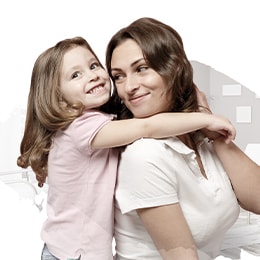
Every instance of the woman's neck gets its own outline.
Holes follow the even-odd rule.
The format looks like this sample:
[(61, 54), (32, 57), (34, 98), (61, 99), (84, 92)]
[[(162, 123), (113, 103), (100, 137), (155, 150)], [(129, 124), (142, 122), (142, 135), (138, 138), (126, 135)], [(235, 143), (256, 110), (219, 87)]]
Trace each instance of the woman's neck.
[(177, 137), (187, 146), (191, 149), (193, 149), (196, 153), (197, 149), (196, 142), (195, 142), (192, 134), (184, 134)]

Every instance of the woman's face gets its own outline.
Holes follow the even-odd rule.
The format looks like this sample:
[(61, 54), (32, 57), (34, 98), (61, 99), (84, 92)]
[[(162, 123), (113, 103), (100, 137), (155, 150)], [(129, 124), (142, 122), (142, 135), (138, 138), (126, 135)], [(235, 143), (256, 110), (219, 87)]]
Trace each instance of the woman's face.
[(137, 118), (147, 117), (160, 112), (164, 112), (169, 110), (169, 100), (167, 97), (166, 84), (158, 73), (147, 65), (142, 52), (138, 44), (133, 39), (128, 39), (119, 45), (114, 49), (111, 61), (111, 71), (119, 96), (127, 107), (133, 114)]

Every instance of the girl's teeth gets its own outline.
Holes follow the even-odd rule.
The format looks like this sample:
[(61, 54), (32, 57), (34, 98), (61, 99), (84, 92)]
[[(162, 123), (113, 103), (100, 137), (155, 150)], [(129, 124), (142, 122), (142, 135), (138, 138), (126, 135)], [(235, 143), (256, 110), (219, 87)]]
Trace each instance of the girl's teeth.
[(100, 87), (96, 87), (96, 88), (90, 90), (89, 93), (91, 94), (99, 92), (102, 88), (101, 85)]

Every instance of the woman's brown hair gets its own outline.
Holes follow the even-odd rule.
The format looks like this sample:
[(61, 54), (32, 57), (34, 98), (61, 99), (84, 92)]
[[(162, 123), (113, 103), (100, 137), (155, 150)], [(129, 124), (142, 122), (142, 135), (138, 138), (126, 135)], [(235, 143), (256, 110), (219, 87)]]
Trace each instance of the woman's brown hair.
[[(138, 44), (142, 51), (148, 65), (158, 73), (164, 80), (168, 87), (168, 92), (170, 108), (169, 111), (176, 112), (188, 112), (197, 111), (198, 107), (195, 85), (193, 81), (193, 69), (185, 53), (182, 40), (179, 34), (171, 27), (155, 19), (143, 17), (135, 21), (128, 26), (118, 31), (111, 39), (108, 44), (106, 52), (106, 64), (108, 72), (113, 82), (113, 78), (111, 72), (111, 61), (114, 49), (123, 42), (128, 39), (132, 39)], [(132, 113), (122, 104), (120, 118), (128, 118), (133, 117)], [(119, 102), (120, 101), (115, 88), (114, 98)]]

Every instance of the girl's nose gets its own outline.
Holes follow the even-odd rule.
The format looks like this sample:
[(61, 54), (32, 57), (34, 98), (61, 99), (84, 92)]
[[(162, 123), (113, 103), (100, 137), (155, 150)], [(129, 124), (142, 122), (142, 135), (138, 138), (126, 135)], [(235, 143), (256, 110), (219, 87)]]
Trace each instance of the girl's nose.
[(94, 81), (98, 79), (99, 78), (98, 74), (94, 71), (93, 70), (89, 70), (89, 72), (87, 74), (88, 81)]

